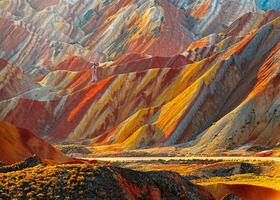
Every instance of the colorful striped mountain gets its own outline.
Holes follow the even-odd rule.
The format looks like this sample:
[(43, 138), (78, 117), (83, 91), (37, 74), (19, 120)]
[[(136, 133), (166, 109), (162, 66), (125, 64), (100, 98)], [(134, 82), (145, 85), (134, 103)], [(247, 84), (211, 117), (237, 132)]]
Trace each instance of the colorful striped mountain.
[[(111, 1), (93, 0), (69, 1), (61, 0), (41, 1), (2, 0), (0, 4), (0, 119), (25, 129), (54, 144), (68, 143), (128, 150), (153, 147), (180, 146), (190, 153), (217, 153), (242, 151), (255, 146), (273, 148), (279, 145), (280, 122), (279, 117), (279, 63), (280, 17), (278, 1), (230, 0), (225, 1), (217, 0), (121, 0)], [(99, 63), (96, 73), (97, 81), (93, 81), (93, 63)], [(265, 10), (275, 7), (275, 10), (262, 11), (258, 8)]]

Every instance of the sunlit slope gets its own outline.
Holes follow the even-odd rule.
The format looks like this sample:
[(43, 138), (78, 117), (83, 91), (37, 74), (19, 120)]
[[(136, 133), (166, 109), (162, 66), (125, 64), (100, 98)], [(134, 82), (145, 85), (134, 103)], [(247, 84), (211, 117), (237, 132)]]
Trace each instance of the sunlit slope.
[[(242, 103), (235, 109), (225, 116), (204, 132), (203, 136), (194, 149), (200, 152), (205, 150), (209, 153), (215, 150), (220, 151), (231, 150), (240, 144), (246, 144), (245, 149), (252, 147), (257, 147), (272, 148), (279, 145), (279, 136), (280, 126), (279, 109), (280, 105), (279, 98), (280, 91), (279, 66), (280, 51), (279, 50), (280, 45), (279, 41), (256, 73), (256, 84)], [(243, 82), (240, 86), (242, 88), (247, 83)]]
[(51, 160), (59, 162), (65, 161), (66, 158), (61, 152), (50, 145), (32, 133), (25, 129), (18, 128), (11, 124), (0, 120), (0, 151), (1, 149), (0, 161), (6, 163), (13, 163), (21, 161), (27, 158), (36, 154), (39, 157), (44, 160)]
[[(111, 130), (116, 133), (109, 132), (109, 141), (117, 142), (122, 142), (122, 146), (133, 148), (161, 143), (165, 145), (175, 144), (185, 142), (196, 137), (198, 133), (201, 133), (205, 127), (210, 126), (215, 121), (232, 109), (236, 107), (241, 107), (248, 99), (247, 95), (253, 95), (257, 90), (259, 95), (267, 96), (265, 90), (273, 90), (271, 96), (272, 100), (265, 103), (273, 107), (273, 112), (277, 112), (278, 103), (274, 104), (275, 99), (279, 97), (278, 87), (276, 83), (279, 78), (279, 63), (278, 56), (275, 52), (279, 47), (277, 44), (279, 40), (279, 27), (278, 29), (279, 17), (273, 21), (260, 29), (251, 33), (231, 48), (226, 51), (209, 67), (207, 71), (203, 74), (172, 100), (165, 104), (157, 111), (158, 108), (146, 109), (140, 111), (126, 121), (117, 129)], [(272, 126), (265, 134), (267, 138), (273, 135), (277, 137), (279, 119), (271, 114), (270, 118), (274, 122)], [(241, 130), (243, 132), (239, 133), (234, 129), (229, 129), (236, 132), (237, 137), (245, 136), (249, 138), (248, 132), (255, 128), (249, 125), (249, 129)], [(261, 119), (266, 107), (256, 106), (257, 111)], [(211, 138), (205, 138), (206, 143), (215, 142), (214, 138), (218, 135), (213, 133)], [(271, 121), (268, 119), (263, 121), (259, 120), (260, 126), (267, 126), (266, 121)], [(221, 146), (225, 146), (227, 135), (220, 140), (222, 141)], [(244, 123), (232, 122), (236, 126), (242, 127)], [(279, 139), (271, 139), (269, 140), (275, 142), (270, 146), (275, 146)], [(261, 56), (265, 56), (268, 60), (263, 61)], [(242, 144), (242, 142), (237, 140), (235, 144)], [(219, 147), (213, 143), (213, 149)], [(208, 147), (207, 145), (203, 145), (201, 149)], [(232, 123), (224, 123), (225, 126)], [(135, 124), (143, 124), (139, 126), (135, 126)], [(157, 112), (150, 117), (151, 113)], [(226, 134), (231, 131), (225, 130)], [(235, 117), (240, 120), (240, 116)], [(241, 114), (242, 118), (246, 116)], [(262, 139), (259, 140), (263, 143)], [(129, 135), (133, 136), (127, 137)]]
[[(276, 101), (279, 95), (278, 85), (279, 69), (278, 51), (279, 47), (279, 11), (270, 11), (263, 14), (251, 13), (244, 15), (227, 28), (223, 32), (212, 34), (192, 43), (183, 53), (166, 57), (149, 55), (142, 53), (136, 53), (126, 54), (111, 62), (101, 63), (97, 71), (98, 80), (95, 84), (92, 80), (92, 64), (82, 57), (71, 55), (64, 55), (46, 72), (32, 80), (38, 87), (6, 99), (0, 102), (0, 118), (27, 129), (55, 143), (61, 142), (82, 143), (89, 145), (113, 145), (127, 149), (176, 145), (195, 145), (195, 150), (185, 149), (191, 152), (207, 152), (222, 151), (226, 149), (234, 149), (238, 146), (248, 144), (254, 141), (256, 146), (265, 146), (262, 139), (274, 135), (269, 147), (277, 146), (278, 141), (277, 134), (279, 130), (277, 110), (279, 105)], [(254, 116), (247, 109), (247, 105), (257, 99)], [(247, 118), (257, 117), (258, 133), (252, 133), (255, 127), (253, 122), (248, 123)], [(275, 110), (276, 114), (265, 116), (270, 106)], [(261, 131), (264, 136), (257, 141), (255, 136)], [(234, 142), (225, 144), (228, 138), (233, 138)], [(236, 110), (243, 108), (240, 116), (236, 114)], [(267, 99), (268, 94), (271, 99)]]
[[(164, 102), (175, 96), (176, 92), (172, 95), (166, 95), (162, 98), (158, 97), (164, 87), (168, 86), (168, 83), (175, 81), (181, 87), (178, 87), (177, 94), (185, 88), (185, 85), (180, 85), (180, 81), (169, 76), (176, 73), (183, 76), (182, 72), (183, 68), (179, 69), (174, 69), (169, 68), (165, 69), (154, 69), (142, 72), (126, 74), (110, 77), (101, 81), (94, 85), (93, 84), (67, 96), (57, 99), (45, 101), (18, 98), (8, 101), (2, 101), (2, 114), (7, 113), (5, 118), (23, 126), (27, 126), (33, 130), (38, 124), (41, 124), (43, 129), (47, 125), (49, 120), (52, 122), (56, 117), (61, 120), (55, 122), (66, 128), (61, 134), (66, 134), (77, 125), (74, 133), (78, 138), (95, 135), (99, 135), (104, 131), (109, 130), (135, 112), (139, 109), (149, 106), (160, 105)], [(30, 119), (32, 122), (32, 116), (25, 120), (19, 120), (24, 118), (29, 112), (23, 108), (30, 106), (31, 110), (35, 109), (41, 119), (46, 119), (40, 123), (30, 123), (26, 122)], [(40, 82), (46, 84), (51, 77), (47, 77)], [(191, 77), (185, 77), (182, 81), (186, 83)], [(51, 122), (49, 129), (45, 132), (48, 133), (52, 130)], [(64, 125), (64, 118), (66, 123), (69, 123), (70, 127)], [(86, 126), (96, 126), (95, 130)], [(96, 119), (100, 119), (100, 124), (96, 123)], [(131, 91), (132, 85), (136, 90)], [(38, 133), (43, 131), (39, 128)], [(81, 130), (83, 134), (78, 134)], [(35, 113), (32, 115), (37, 118)], [(126, 94), (131, 93), (130, 96)], [(86, 81), (91, 82), (91, 80)]]

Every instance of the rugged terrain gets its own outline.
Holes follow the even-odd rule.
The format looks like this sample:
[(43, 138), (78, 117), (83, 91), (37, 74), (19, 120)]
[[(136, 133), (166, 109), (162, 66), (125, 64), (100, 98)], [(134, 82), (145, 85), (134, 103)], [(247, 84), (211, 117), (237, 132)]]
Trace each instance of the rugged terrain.
[[(182, 199), (254, 199), (257, 195), (260, 199), (269, 198), (273, 200), (279, 198), (279, 161), (273, 157), (279, 157), (280, 152), (280, 4), (277, 0), (89, 0), (1, 0), (0, 5), (0, 121), (0, 198), (44, 198), (48, 195), (53, 198), (69, 197), (111, 199), (117, 197), (131, 199), (173, 199), (178, 196)], [(187, 161), (148, 160), (121, 162), (104, 158), (106, 162), (96, 161), (97, 157), (114, 157), (118, 156), (139, 157), (151, 156), (192, 157)], [(97, 71), (93, 72), (93, 63), (98, 63)], [(167, 170), (179, 172), (160, 172), (156, 170)], [(267, 161), (257, 157), (267, 157)], [(210, 156), (221, 157), (217, 160)], [(244, 156), (252, 157), (247, 161)], [(98, 80), (93, 82), (93, 75)], [(243, 187), (245, 192), (240, 192)]]
[[(269, 11), (265, 12), (251, 12), (244, 14), (240, 13), (240, 17), (217, 32), (185, 45), (183, 50), (177, 50), (178, 54), (163, 57), (145, 52), (125, 54), (110, 62), (101, 63), (96, 75), (98, 79), (97, 83), (92, 82), (91, 60), (73, 52), (68, 57), (61, 48), (59, 52), (65, 57), (45, 58), (54, 61), (48, 68), (34, 63), (30, 64), (14, 61), (3, 55), (0, 75), (3, 80), (1, 86), (0, 118), (21, 127), (29, 130), (52, 143), (74, 143), (98, 146), (108, 145), (108, 149), (126, 150), (153, 147), (161, 147), (181, 144), (188, 151), (194, 153), (232, 153), (254, 147), (267, 148), (277, 147), (279, 140), (278, 134), (279, 128), (279, 11)], [(23, 61), (31, 61), (31, 58), (22, 57), (31, 53), (20, 54), (20, 48), (18, 53), (4, 53), (11, 56), (15, 55)], [(178, 8), (169, 2), (163, 1), (156, 6), (165, 6), (177, 9), (175, 13), (185, 11)], [(254, 4), (246, 3), (249, 10), (255, 8)], [(9, 34), (19, 32), (5, 28)], [(3, 44), (4, 51), (13, 48)], [(19, 47), (24, 46), (21, 42), (13, 44)], [(35, 55), (37, 62), (42, 60), (39, 55)], [(31, 6), (22, 2), (21, 10), (24, 6)], [(28, 45), (36, 45), (29, 41)], [(110, 5), (119, 5), (121, 2)], [(8, 2), (2, 5), (9, 6)], [(37, 16), (33, 13), (30, 17)], [(37, 65), (36, 69), (31, 67)]]

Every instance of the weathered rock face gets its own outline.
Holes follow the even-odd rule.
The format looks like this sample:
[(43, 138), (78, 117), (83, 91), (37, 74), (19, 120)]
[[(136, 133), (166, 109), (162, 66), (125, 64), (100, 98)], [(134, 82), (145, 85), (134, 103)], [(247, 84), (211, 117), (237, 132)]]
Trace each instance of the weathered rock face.
[[(179, 174), (170, 172), (140, 172), (114, 167), (101, 167), (95, 168), (90, 166), (65, 165), (61, 166), (51, 166), (31, 168), (17, 172), (11, 172), (8, 177), (3, 174), (0, 175), (0, 198), (26, 196), (30, 198), (34, 197), (49, 198), (54, 198), (58, 196), (61, 198), (90, 199), (126, 199), (130, 200), (143, 199), (150, 199), (154, 200), (167, 199), (204, 200), (212, 200), (213, 198), (210, 193), (198, 186), (194, 185), (180, 176)], [(48, 180), (48, 187), (35, 187)], [(28, 172), (34, 174), (34, 176), (28, 176)], [(18, 187), (10, 187), (16, 183)], [(9, 188), (5, 182), (9, 182), (10, 186)]]
[[(54, 143), (62, 142), (101, 145), (112, 145), (127, 149), (183, 144), (192, 147), (185, 150), (191, 153), (218, 153), (235, 150), (237, 147), (266, 146), (273, 149), (279, 141), (279, 83), (279, 11), (274, 11), (250, 13), (255, 10), (255, 1), (166, 1), (115, 1), (109, 2), (86, 0), (88, 1), (52, 1), (45, 3), (38, 1), (1, 1), (0, 6), (5, 12), (1, 12), (0, 27), (2, 31), (0, 42), (1, 55), (14, 65), (9, 65), (0, 71), (0, 80), (5, 80), (6, 74), (23, 73), (22, 78), (8, 79), (0, 85), (1, 98), (0, 107), (0, 118), (27, 129)], [(114, 61), (102, 63), (96, 72), (97, 82), (92, 81), (92, 62), (100, 60), (104, 54), (114, 57)], [(12, 66), (17, 66), (22, 70), (11, 70)]]
[[(124, 0), (111, 1), (95, 0), (87, 0), (71, 2), (63, 0), (57, 0), (46, 3), (38, 1), (23, 1), (19, 0), (13, 1), (5, 0), (0, 2), (1, 16), (0, 29), (2, 33), (4, 46), (0, 49), (2, 54), (10, 63), (25, 67), (31, 67), (38, 72), (47, 69), (67, 55), (72, 54), (85, 57), (89, 60), (98, 60), (104, 54), (109, 58), (115, 58), (126, 53), (140, 53), (149, 54), (155, 56), (169, 56), (177, 54), (184, 50), (193, 41), (199, 37), (215, 32), (224, 30), (226, 26), (230, 25), (233, 21), (245, 13), (255, 11), (255, 5), (254, 0), (240, 1), (235, 0), (223, 1), (212, 0), (202, 1), (175, 1), (161, 0), (157, 1), (151, 0), (132, 1)], [(14, 33), (7, 37), (7, 31)], [(9, 41), (11, 37), (15, 38), (12, 43)], [(92, 51), (103, 53), (103, 54), (93, 53)], [(27, 53), (22, 54), (23, 50)], [(10, 51), (12, 47), (14, 50)]]

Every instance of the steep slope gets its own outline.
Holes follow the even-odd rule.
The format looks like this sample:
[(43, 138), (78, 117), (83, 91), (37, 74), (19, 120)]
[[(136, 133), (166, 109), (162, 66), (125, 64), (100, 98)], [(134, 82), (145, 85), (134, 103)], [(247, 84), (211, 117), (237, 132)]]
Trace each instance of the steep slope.
[(6, 60), (2, 59), (0, 59), (0, 101), (3, 100), (11, 98), (38, 87), (38, 85), (27, 76), (24, 74), (23, 70), (19, 67), (10, 65)]
[[(265, 81), (269, 81), (274, 75), (279, 63), (276, 52), (279, 39), (279, 12), (267, 12), (262, 15), (258, 14), (249, 14), (245, 15), (235, 22), (222, 33), (223, 37), (217, 37), (214, 43), (210, 43), (217, 49), (195, 62), (182, 55), (167, 58), (161, 57), (154, 57), (135, 54), (101, 66), (98, 70), (99, 81), (95, 84), (91, 81), (91, 69), (88, 69), (90, 65), (76, 57), (68, 59), (53, 69), (57, 69), (39, 80), (42, 87), (41, 93), (37, 92), (37, 97), (14, 98), (0, 103), (1, 113), (1, 118), (32, 131), (54, 142), (85, 142), (86, 144), (105, 145), (117, 144), (124, 148), (132, 149), (155, 146), (166, 146), (184, 143), (192, 141), (207, 128), (243, 103), (247, 97), (258, 85), (259, 75)], [(263, 69), (264, 59), (269, 59), (273, 53), (275, 66), (271, 67), (269, 73)], [(199, 46), (197, 41), (190, 46), (189, 50), (194, 49)], [(31, 117), (26, 107), (34, 111)], [(75, 67), (75, 63), (84, 67)], [(243, 144), (236, 141), (236, 145)], [(207, 41), (208, 37), (201, 40)], [(86, 68), (86, 71), (78, 71)], [(277, 118), (272, 118), (278, 122)]]
[(25, 72), (35, 77), (45, 74), (53, 70), (52, 68), (70, 56), (76, 55), (89, 60), (94, 61), (99, 61), (103, 59), (102, 55), (98, 53), (85, 49), (80, 46), (66, 43), (59, 41), (55, 41), (44, 38), (40, 34), (36, 32), (35, 28), (32, 29), (25, 24), (21, 21), (14, 21), (10, 19), (5, 17), (6, 18), (0, 18), (0, 32), (1, 30), (0, 41), (1, 44), (0, 49), (0, 56), (6, 60), (11, 64), (22, 67)]
[[(255, 1), (194, 1), (186, 5), (186, 1), (116, 1), (104, 3), (100, 1), (80, 1), (69, 3), (62, 1), (52, 1), (45, 5), (39, 1), (22, 1), (12, 6), (10, 2), (4, 1), (0, 3), (1, 9), (6, 8), (7, 12), (3, 13), (1, 41), (3, 56), (21, 64), (23, 80), (7, 79), (21, 82), (13, 94), (4, 93), (0, 106), (0, 118), (37, 134), (47, 140), (56, 143), (81, 143), (89, 145), (105, 145), (110, 149), (112, 145), (126, 149), (132, 149), (175, 145), (194, 146), (195, 150), (185, 149), (190, 152), (219, 152), (244, 146), (265, 146), (274, 147), (278, 145), (279, 118), (277, 114), (279, 90), (277, 85), (279, 65), (279, 11), (242, 13), (255, 10)], [(92, 62), (101, 58), (103, 54), (97, 53), (95, 57), (88, 56), (96, 53), (90, 50), (97, 50), (115, 58), (115, 60), (101, 63), (97, 70), (97, 82), (92, 81)], [(72, 12), (83, 13), (88, 12), (86, 5), (94, 8), (83, 24), (74, 16), (70, 17)], [(31, 81), (36, 87), (26, 85), (24, 79), (31, 75), (35, 78)], [(253, 117), (257, 117), (256, 126), (251, 121), (251, 106), (255, 107)], [(48, 34), (50, 25), (63, 35)], [(261, 140), (271, 135), (273, 139), (267, 145)], [(271, 105), (276, 113), (266, 116)], [(4, 68), (11, 74), (14, 64)], [(60, 25), (51, 23), (56, 22), (53, 15), (60, 19)], [(256, 140), (257, 133), (262, 133), (262, 139)], [(67, 24), (72, 28), (67, 31), (63, 28)], [(46, 18), (46, 23), (41, 22), (42, 15)], [(226, 138), (232, 138), (230, 142), (225, 145)], [(25, 26), (28, 20), (33, 27)], [(9, 43), (13, 35), (17, 39)], [(237, 11), (229, 8), (242, 8)], [(237, 16), (241, 17), (231, 23)], [(266, 99), (267, 93), (271, 99)], [(21, 15), (16, 12), (17, 7)]]
[[(257, 82), (243, 102), (234, 110), (225, 116), (204, 132), (202, 138), (194, 149), (200, 151), (213, 152), (213, 150), (223, 151), (227, 150), (231, 150), (237, 147), (243, 148), (242, 144), (246, 145), (245, 150), (251, 147), (273, 148), (279, 145), (279, 139), (280, 123), (279, 112), (280, 104), (279, 100), (280, 88), (279, 60), (280, 56), (280, 50), (279, 52), (280, 43), (278, 43), (267, 57), (257, 73)], [(240, 86), (240, 88), (244, 88), (244, 81)], [(236, 91), (240, 96), (240, 91)]]
[[(50, 41), (54, 41), (51, 47), (60, 56), (65, 54), (60, 54), (61, 50), (68, 52), (70, 47), (65, 47), (71, 45), (71, 49), (77, 49), (96, 60), (98, 53), (91, 56), (88, 50), (92, 51), (100, 52), (106, 55), (107, 59), (114, 59), (126, 53), (138, 53), (149, 54), (155, 56), (172, 56), (181, 52), (192, 42), (201, 37), (211, 33), (224, 30), (228, 26), (236, 19), (245, 13), (256, 10), (254, 0), (241, 1), (233, 0), (226, 1), (208, 0), (204, 2), (199, 0), (195, 0), (190, 2), (185, 0), (181, 1), (164, 0), (156, 1), (152, 0), (130, 1), (127, 0), (107, 1), (98, 0), (94, 1), (90, 0), (76, 1), (71, 2), (63, 0), (59, 1), (51, 1), (48, 3), (37, 1), (12, 1), (5, 0), (0, 2), (1, 17), (17, 23), (22, 27), (32, 33)], [(23, 34), (17, 36), (28, 41), (30, 38)], [(45, 43), (37, 41), (32, 35), (31, 39), (35, 40), (47, 48)], [(5, 52), (9, 57), (13, 56), (14, 52)], [(78, 54), (76, 50), (72, 50), (72, 54)], [(15, 63), (11, 63), (23, 66), (23, 63)], [(35, 63), (42, 67), (43, 63)], [(23, 46), (24, 41), (17, 45)], [(30, 59), (25, 58), (26, 62)], [(18, 34), (13, 32), (15, 36)], [(36, 42), (34, 48), (37, 47)], [(34, 65), (34, 63), (28, 63)]]
[[(134, 134), (122, 144), (122, 146), (135, 147), (143, 146), (147, 145), (147, 138), (151, 138), (156, 143), (162, 140), (162, 136), (157, 134), (164, 132), (167, 140), (164, 140), (166, 145), (180, 143), (187, 140), (193, 139), (192, 137), (203, 131), (203, 127), (211, 126), (214, 121), (219, 118), (246, 100), (246, 96), (255, 92), (254, 88), (260, 85), (266, 89), (273, 91), (272, 99), (277, 98), (279, 94), (277, 83), (279, 66), (278, 55), (274, 52), (279, 48), (278, 44), (279, 38), (278, 18), (263, 27), (258, 31), (249, 35), (225, 52), (209, 69), (201, 78), (201, 84), (197, 81), (197, 85), (193, 84), (173, 100), (161, 108), (157, 115), (152, 114), (148, 115), (138, 113), (118, 128), (109, 133), (110, 141), (116, 141), (115, 136), (119, 134), (126, 135), (126, 131), (131, 131), (129, 135)], [(270, 121), (273, 125), (265, 134), (267, 138), (273, 135), (277, 137), (279, 119), (273, 113), (268, 119), (263, 121), (263, 125)], [(203, 150), (209, 148), (209, 152), (214, 149), (219, 148), (214, 139), (218, 135), (213, 133), (211, 138), (205, 137), (206, 144), (199, 149)], [(245, 136), (249, 136), (249, 129), (238, 132), (233, 128), (223, 130), (226, 134), (235, 131), (236, 137)], [(269, 59), (273, 54), (275, 58), (265, 62), (269, 71), (263, 70), (263, 60), (257, 58), (262, 58), (261, 54)], [(268, 105), (274, 107), (273, 112), (277, 112), (278, 102), (274, 106), (273, 100), (265, 102)], [(247, 144), (248, 141), (241, 142), (238, 138), (233, 147), (243, 144)], [(225, 141), (230, 137), (227, 135), (221, 139), (222, 143), (220, 146), (226, 146)], [(261, 81), (273, 83), (264, 86), (259, 81), (259, 77), (262, 77)], [(181, 120), (178, 115), (182, 110), (182, 108), (186, 109), (185, 114), (182, 114)], [(274, 137), (272, 147), (280, 140)], [(242, 127), (244, 123), (237, 122), (233, 125)], [(134, 125), (142, 121), (142, 126), (138, 127)], [(245, 114), (236, 116), (237, 121), (241, 116), (245, 118)], [(208, 144), (209, 142), (213, 142), (212, 150)], [(262, 96), (268, 96), (262, 89), (259, 93), (264, 92)], [(258, 110), (260, 117), (264, 111)], [(254, 58), (248, 57), (256, 54)], [(222, 124), (226, 126), (229, 122)], [(263, 44), (269, 44), (262, 47)], [(176, 122), (176, 113), (178, 121)], [(172, 126), (172, 122), (176, 124)], [(254, 128), (250, 124), (249, 127)], [(271, 54), (266, 53), (271, 51)], [(146, 125), (147, 121), (150, 124)]]
[[(47, 101), (16, 98), (8, 101), (1, 101), (1, 117), (16, 124), (31, 130), (42, 135), (51, 135), (55, 139), (58, 135), (62, 135), (66, 136), (76, 129), (78, 138), (83, 137), (88, 137), (92, 135), (98, 136), (104, 131), (108, 130), (127, 118), (127, 117), (140, 109), (145, 107), (162, 105), (165, 102), (173, 98), (177, 95), (201, 73), (204, 71), (203, 69), (195, 75), (188, 77), (187, 75), (194, 71), (194, 67), (201, 68), (211, 61), (210, 59), (198, 65), (194, 65), (190, 69), (184, 68), (157, 68), (146, 71), (134, 72), (128, 74), (124, 74), (109, 77), (101, 81), (96, 84), (92, 84), (90, 73), (85, 72), (84, 77), (81, 76), (77, 78), (84, 80), (91, 85), (79, 91), (75, 92), (68, 96), (61, 98)], [(48, 76), (40, 82), (43, 83), (55, 83), (56, 87), (60, 86), (55, 81)], [(26, 117), (28, 114), (27, 107), (35, 111), (32, 116)], [(131, 87), (135, 87), (135, 91), (129, 96), (125, 95), (130, 91)], [(176, 91), (172, 94), (170, 93), (176, 86)], [(99, 118), (99, 123), (91, 123)], [(176, 74), (182, 78), (171, 77)], [(81, 130), (84, 136), (78, 134)], [(95, 126), (94, 129), (86, 126)], [(114, 101), (110, 98), (114, 95)], [(54, 76), (54, 78), (58, 78), (60, 76)], [(162, 95), (163, 87), (165, 91)], [(123, 111), (118, 113), (118, 109)], [(144, 95), (139, 96), (140, 92)], [(56, 119), (60, 119), (58, 122)]]
[(213, 33), (221, 32), (226, 28), (234, 21), (246, 13), (256, 11), (256, 7), (255, 0), (241, 0), (243, 1), (229, 0), (225, 1), (221, 0), (208, 0), (202, 1), (196, 0), (192, 1), (186, 0), (168, 0), (179, 8), (185, 11), (186, 20), (185, 21), (186, 25), (191, 32), (195, 34), (196, 38), (197, 39), (203, 36)]
[(239, 18), (235, 21), (227, 28), (222, 32), (214, 33), (200, 39), (190, 44), (186, 50), (182, 54), (192, 61), (198, 61), (208, 57), (222, 51), (226, 50), (241, 40), (245, 37), (251, 32), (255, 29), (258, 29), (265, 24), (271, 21), (279, 16), (279, 11), (268, 11), (264, 13), (252, 12), (247, 13)]
[(0, 161), (6, 163), (13, 163), (21, 161), (28, 157), (29, 157), (35, 154), (39, 157), (44, 160), (52, 160), (58, 162), (66, 161), (66, 157), (58, 150), (53, 147), (32, 133), (25, 129), (18, 128), (11, 124), (0, 120), (0, 151), (1, 149)]

